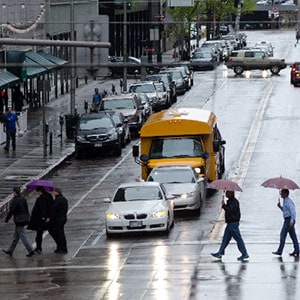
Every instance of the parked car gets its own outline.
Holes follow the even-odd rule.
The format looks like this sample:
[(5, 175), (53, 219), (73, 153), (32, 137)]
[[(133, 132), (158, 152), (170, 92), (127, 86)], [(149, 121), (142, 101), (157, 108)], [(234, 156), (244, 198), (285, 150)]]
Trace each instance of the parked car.
[(173, 68), (167, 68), (169, 69), (164, 69), (160, 70), (159, 74), (163, 74), (166, 73), (171, 75), (173, 81), (175, 82), (176, 86), (176, 91), (177, 95), (183, 95), (188, 89), (186, 81), (184, 80), (184, 76), (181, 70)]
[(159, 102), (158, 104), (159, 98), (158, 91), (157, 91), (153, 81), (142, 81), (140, 82), (134, 83), (129, 86), (129, 92), (132, 93), (138, 94), (139, 93), (146, 93), (149, 98), (152, 105), (153, 110), (155, 110), (157, 106), (158, 108), (159, 106)]
[(175, 68), (181, 70), (183, 74), (184, 78), (185, 82), (186, 81), (188, 91), (193, 85), (193, 71), (190, 69), (188, 64), (184, 63), (183, 63), (179, 65), (177, 64), (173, 65), (169, 65), (168, 68), (170, 69)]
[(164, 185), (167, 195), (174, 197), (174, 210), (179, 211), (186, 210), (196, 212), (198, 215), (200, 212), (202, 203), (205, 199), (205, 187), (204, 178), (200, 177), (191, 166), (179, 165), (181, 166), (163, 166), (157, 167), (152, 169), (146, 181), (154, 181)]
[(171, 75), (168, 73), (160, 73), (156, 74), (151, 74), (146, 76), (145, 79), (147, 81), (163, 81), (168, 89), (170, 90), (170, 95), (172, 104), (176, 102), (177, 102), (177, 95), (176, 88), (176, 84), (172, 79)]
[(148, 118), (153, 112), (152, 104), (147, 94), (143, 93), (138, 93), (136, 94), (144, 108), (143, 107), (142, 115), (143, 113), (143, 117), (144, 123)]
[(228, 60), (224, 63), (228, 68), (232, 68), (236, 74), (242, 74), (244, 70), (265, 70), (269, 69), (272, 74), (279, 74), (280, 70), (286, 68), (285, 59), (276, 58), (268, 57), (264, 51), (260, 50), (252, 49), (247, 50), (243, 50), (233, 51), (231, 55)]
[(290, 83), (294, 85), (295, 86), (299, 85), (300, 83), (300, 62), (294, 62), (292, 66), (291, 65), (290, 76)]
[(84, 153), (87, 154), (96, 153), (94, 152), (108, 153), (112, 154), (116, 156), (121, 156), (122, 151), (122, 147), (121, 138), (119, 131), (112, 118), (110, 114), (106, 112), (101, 112), (97, 113), (93, 113), (80, 116), (76, 129), (75, 142), (75, 151), (77, 158), (81, 157)]
[(108, 111), (107, 111), (111, 116), (119, 132), (120, 138), (121, 136), (121, 142), (123, 148), (124, 146), (125, 148), (126, 144), (130, 143), (131, 139), (131, 135), (128, 123), (128, 118), (124, 116), (122, 112), (114, 110), (110, 110)]
[(144, 108), (140, 100), (136, 95), (132, 94), (121, 94), (119, 95), (114, 95), (103, 98), (100, 105), (100, 111), (107, 110), (116, 110), (122, 112), (124, 116), (128, 118), (128, 123), (131, 135), (133, 137), (137, 136), (139, 131), (142, 126), (144, 121), (143, 119), (142, 112)]
[(235, 35), (231, 34), (228, 34), (221, 37), (222, 40), (225, 40), (231, 43), (233, 47), (234, 50), (238, 50), (239, 49), (238, 40), (237, 42), (237, 37)]
[(198, 70), (215, 69), (217, 65), (216, 57), (210, 52), (204, 51), (196, 51), (198, 52), (194, 52), (191, 58), (190, 63), (190, 64), (193, 69), (194, 70)]
[(169, 108), (171, 105), (170, 89), (169, 91), (163, 81), (155, 81), (154, 84), (158, 93), (159, 99), (158, 101), (159, 107), (154, 110), (156, 111), (160, 111), (160, 110)]
[(131, 183), (122, 183), (117, 189), (111, 201), (108, 197), (104, 201), (110, 204), (105, 214), (105, 225), (107, 237), (122, 233), (143, 232), (164, 232), (168, 234), (174, 223), (174, 207), (173, 200), (167, 198), (165, 191), (159, 183), (155, 182), (135, 182)]
[[(112, 75), (119, 75), (123, 74), (124, 66), (124, 60), (123, 56), (109, 56), (108, 59), (109, 69)], [(129, 55), (127, 62), (127, 73), (130, 74), (136, 74), (136, 72), (141, 73), (141, 60), (137, 58), (130, 56)]]

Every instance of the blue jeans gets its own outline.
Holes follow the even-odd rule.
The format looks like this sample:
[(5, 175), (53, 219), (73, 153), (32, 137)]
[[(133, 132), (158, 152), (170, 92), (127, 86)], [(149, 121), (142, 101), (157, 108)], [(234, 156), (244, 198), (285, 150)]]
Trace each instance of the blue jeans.
[(223, 255), (225, 254), (225, 250), (229, 243), (232, 237), (237, 242), (237, 246), (242, 255), (244, 256), (248, 255), (246, 248), (239, 229), (239, 222), (233, 222), (231, 223), (227, 223), (227, 225), (225, 229), (221, 245), (219, 251), (219, 253)]
[(28, 242), (26, 235), (24, 226), (20, 226), (16, 225), (12, 243), (8, 250), (9, 252), (13, 253), (18, 243), (18, 242), (20, 238), (28, 252), (29, 253), (33, 251), (32, 245)]
[(285, 218), (281, 231), (280, 236), (280, 243), (277, 252), (282, 253), (284, 248), (287, 235), (289, 233), (291, 239), (292, 239), (294, 247), (294, 252), (299, 253), (299, 245), (297, 237), (295, 230), (295, 226), (291, 226), (289, 225), (291, 217), (288, 218)]

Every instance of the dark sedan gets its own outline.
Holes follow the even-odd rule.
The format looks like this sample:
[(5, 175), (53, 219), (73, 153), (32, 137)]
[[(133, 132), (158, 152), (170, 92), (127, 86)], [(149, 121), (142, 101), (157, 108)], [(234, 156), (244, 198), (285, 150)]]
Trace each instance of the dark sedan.
[(194, 71), (195, 70), (203, 70), (210, 69), (212, 70), (216, 68), (217, 64), (216, 57), (214, 56), (209, 52), (204, 51), (202, 52), (198, 51), (200, 52), (194, 52), (194, 53), (190, 61), (190, 64)]

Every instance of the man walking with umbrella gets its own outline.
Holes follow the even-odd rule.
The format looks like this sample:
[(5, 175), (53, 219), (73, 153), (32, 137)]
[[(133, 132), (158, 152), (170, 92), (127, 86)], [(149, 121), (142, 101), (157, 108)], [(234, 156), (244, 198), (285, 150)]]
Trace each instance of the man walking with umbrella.
[(222, 208), (225, 212), (225, 221), (227, 224), (224, 233), (221, 245), (218, 252), (214, 253), (210, 253), (213, 257), (220, 258), (225, 254), (225, 250), (229, 243), (232, 238), (236, 240), (238, 248), (242, 255), (236, 259), (240, 260), (238, 261), (243, 261), (249, 259), (249, 256), (247, 251), (239, 229), (239, 223), (241, 215), (240, 210), (239, 203), (235, 196), (234, 191), (226, 190), (225, 194), (228, 199), (226, 203), (222, 199)]
[(282, 211), (284, 220), (280, 235), (280, 243), (278, 248), (277, 251), (271, 252), (275, 255), (280, 255), (281, 257), (284, 248), (287, 235), (289, 233), (290, 237), (293, 241), (294, 251), (289, 255), (292, 256), (298, 257), (299, 255), (299, 245), (296, 233), (295, 231), (296, 213), (294, 202), (289, 197), (289, 190), (287, 189), (283, 189), (280, 191), (280, 195), (283, 199), (283, 205), (281, 205), (280, 200), (279, 200), (277, 204), (278, 208)]

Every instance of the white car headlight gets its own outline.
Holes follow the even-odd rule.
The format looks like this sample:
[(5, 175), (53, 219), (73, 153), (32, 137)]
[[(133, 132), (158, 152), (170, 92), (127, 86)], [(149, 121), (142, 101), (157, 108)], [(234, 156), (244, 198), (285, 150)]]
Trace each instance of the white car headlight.
[(166, 214), (166, 210), (164, 210), (160, 211), (152, 212), (151, 217), (154, 218), (161, 218), (165, 216)]
[(107, 219), (113, 220), (117, 220), (121, 218), (119, 214), (115, 213), (107, 213), (106, 218), (107, 216)]
[(85, 137), (81, 136), (78, 136), (76, 137), (77, 141), (81, 142), (79, 141), (85, 141)]
[(191, 193), (187, 193), (181, 194), (180, 198), (185, 199), (190, 198), (195, 196), (197, 194), (194, 192), (189, 192)]

